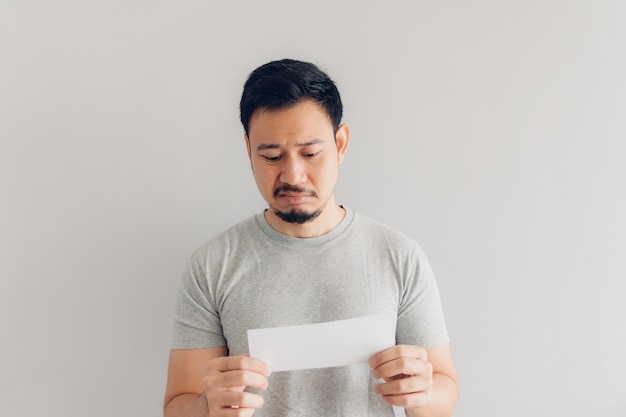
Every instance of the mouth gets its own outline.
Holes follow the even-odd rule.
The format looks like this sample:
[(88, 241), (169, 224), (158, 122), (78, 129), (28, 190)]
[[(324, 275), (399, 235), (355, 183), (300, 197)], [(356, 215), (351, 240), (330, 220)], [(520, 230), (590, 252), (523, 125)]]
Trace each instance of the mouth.
[(291, 205), (295, 205), (304, 204), (317, 197), (317, 193), (313, 190), (302, 188), (304, 187), (292, 186), (287, 184), (283, 184), (282, 186), (276, 188), (274, 192), (274, 198), (281, 202), (282, 204)]
[(313, 190), (309, 190), (299, 187), (292, 186), (285, 184), (280, 187), (276, 188), (274, 192), (274, 198), (283, 199), (289, 201), (293, 200), (294, 201), (305, 200), (309, 198), (313, 198), (317, 197), (317, 193)]

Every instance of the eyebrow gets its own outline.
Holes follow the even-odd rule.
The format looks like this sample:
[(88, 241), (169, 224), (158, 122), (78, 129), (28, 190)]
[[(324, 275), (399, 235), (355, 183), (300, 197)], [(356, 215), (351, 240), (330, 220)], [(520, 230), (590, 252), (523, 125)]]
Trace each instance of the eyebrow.
[[(282, 147), (283, 146), (279, 144), (265, 143), (257, 146), (257, 151), (267, 150), (268, 149), (278, 149)], [(317, 144), (325, 142), (321, 139), (314, 139), (309, 141), (301, 143), (298, 143), (294, 146), (299, 147), (304, 147), (316, 144)]]

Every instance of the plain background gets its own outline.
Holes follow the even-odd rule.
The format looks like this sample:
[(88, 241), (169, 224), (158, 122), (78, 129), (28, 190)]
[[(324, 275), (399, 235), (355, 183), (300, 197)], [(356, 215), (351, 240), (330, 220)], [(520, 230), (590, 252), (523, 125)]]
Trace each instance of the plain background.
[(336, 80), (345, 101), (345, 122), (352, 127), (352, 139), (336, 193), (337, 201), (397, 228), (420, 242), (437, 272), (462, 388), (456, 417), (589, 416), (626, 417), (626, 162), (626, 28), (626, 3), (619, 1), (335, 1), (54, 1), (0, 0), (0, 332), (0, 416), (161, 416), (174, 291), (190, 251), (216, 233), (265, 207), (254, 185), (238, 120), (238, 102), (245, 76), (255, 67), (272, 59), (291, 57), (316, 62)]

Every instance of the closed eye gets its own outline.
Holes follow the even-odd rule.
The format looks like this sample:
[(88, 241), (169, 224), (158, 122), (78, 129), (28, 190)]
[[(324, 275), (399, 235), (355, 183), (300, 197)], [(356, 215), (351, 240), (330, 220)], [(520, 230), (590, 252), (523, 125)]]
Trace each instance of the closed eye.
[(280, 160), (281, 156), (270, 156), (262, 155), (262, 158), (269, 162), (276, 162)]

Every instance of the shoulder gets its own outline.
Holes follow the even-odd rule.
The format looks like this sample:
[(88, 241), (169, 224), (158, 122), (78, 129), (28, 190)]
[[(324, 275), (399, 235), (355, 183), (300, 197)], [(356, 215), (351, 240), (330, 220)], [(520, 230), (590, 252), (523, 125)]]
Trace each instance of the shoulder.
[(430, 263), (425, 253), (417, 241), (405, 233), (400, 231), (377, 220), (362, 215), (358, 215), (357, 219), (359, 226), (363, 231), (362, 240), (369, 257), (385, 260), (390, 265), (394, 265), (403, 277), (407, 279), (414, 276), (421, 276), (425, 274), (430, 274), (431, 268)]
[(365, 236), (370, 242), (384, 243), (389, 246), (400, 249), (405, 249), (411, 251), (420, 249), (417, 241), (410, 237), (406, 234), (379, 221), (360, 214), (355, 214), (355, 219), (362, 229)]
[(192, 260), (204, 261), (208, 258), (212, 258), (218, 255), (224, 255), (241, 245), (247, 242), (250, 243), (255, 237), (259, 235), (260, 229), (257, 219), (257, 215), (253, 215), (238, 223), (220, 232), (199, 246), (195, 248), (192, 254)]

